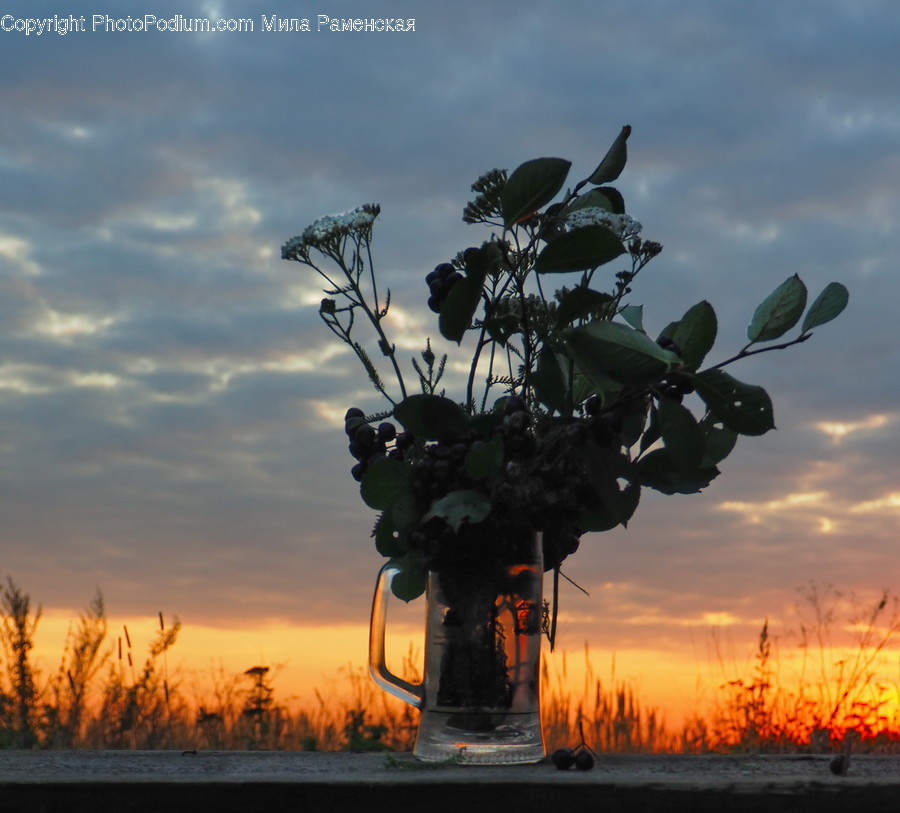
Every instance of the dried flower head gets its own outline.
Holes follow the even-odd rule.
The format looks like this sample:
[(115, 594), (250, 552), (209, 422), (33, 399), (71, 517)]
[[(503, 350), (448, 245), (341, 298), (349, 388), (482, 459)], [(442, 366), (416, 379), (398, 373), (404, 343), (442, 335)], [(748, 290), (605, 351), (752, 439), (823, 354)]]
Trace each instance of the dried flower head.
[(601, 208), (592, 206), (577, 209), (567, 214), (565, 218), (565, 224), (570, 229), (576, 229), (591, 225), (603, 225), (610, 229), (623, 241), (637, 236), (642, 230), (642, 224), (627, 214), (617, 214)]
[(480, 176), (472, 186), (472, 191), (477, 192), (477, 197), (466, 206), (463, 216), (464, 222), (471, 223), (485, 222), (493, 218), (502, 218), (501, 196), (507, 179), (506, 170), (494, 169)]
[(308, 260), (308, 248), (321, 248), (333, 242), (338, 241), (349, 235), (354, 234), (366, 238), (370, 235), (373, 222), (380, 212), (380, 204), (366, 204), (351, 211), (338, 215), (329, 215), (319, 218), (306, 228), (301, 235), (290, 239), (282, 246), (282, 259)]

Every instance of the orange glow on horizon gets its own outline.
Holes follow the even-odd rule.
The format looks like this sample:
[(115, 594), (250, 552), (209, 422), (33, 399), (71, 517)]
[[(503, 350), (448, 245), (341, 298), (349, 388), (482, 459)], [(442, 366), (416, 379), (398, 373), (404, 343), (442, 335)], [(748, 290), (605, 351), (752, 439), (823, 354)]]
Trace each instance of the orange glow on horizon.
[[(189, 700), (202, 701), (218, 678), (240, 678), (251, 667), (268, 666), (278, 701), (292, 708), (308, 708), (328, 698), (344, 698), (353, 692), (353, 681), (367, 676), (368, 626), (304, 626), (279, 623), (244, 629), (229, 629), (185, 624), (179, 632), (177, 642), (159, 663)], [(696, 658), (669, 653), (637, 650), (613, 654), (593, 650), (550, 653), (545, 645), (544, 654), (551, 681), (541, 689), (545, 695), (565, 693), (575, 702), (594, 695), (597, 679), (606, 691), (625, 684), (632, 688), (643, 703), (663, 713), (668, 725), (678, 728), (684, 719), (698, 710)], [(45, 680), (57, 672), (67, 633), (78, 613), (49, 610), (42, 614), (33, 659)], [(122, 637), (121, 647), (127, 651), (123, 628), (127, 627), (132, 643), (134, 670), (139, 671), (159, 630), (159, 619), (142, 617), (110, 620), (107, 646), (110, 662), (117, 663), (117, 640)], [(424, 633), (412, 634), (400, 625), (397, 631), (386, 633), (386, 655), (389, 669), (402, 676), (407, 659), (421, 672)], [(244, 677), (241, 686), (249, 689), (250, 681)]]
[[(382, 696), (368, 677), (365, 660), (368, 649), (368, 626), (307, 626), (271, 622), (257, 628), (227, 629), (196, 625), (183, 625), (175, 645), (157, 665), (168, 672), (168, 681), (189, 703), (206, 703), (217, 679), (234, 680), (240, 689), (249, 689), (253, 681), (244, 674), (253, 667), (267, 666), (277, 702), (293, 710), (312, 709), (326, 702), (338, 708), (360, 696), (360, 685)], [(726, 641), (727, 653), (708, 651), (701, 655), (688, 643), (683, 650), (634, 649), (614, 652), (590, 647), (587, 642), (574, 651), (543, 652), (549, 679), (542, 688), (545, 703), (563, 698), (571, 709), (582, 703), (589, 715), (598, 694), (624, 688), (632, 692), (643, 714), (653, 711), (673, 735), (692, 719), (708, 717), (724, 688), (738, 680), (748, 687), (755, 678), (755, 641)], [(819, 685), (821, 674), (828, 674), (831, 681), (842, 663), (851, 663), (858, 650), (847, 646), (816, 654), (798, 647), (782, 649), (772, 656), (773, 689), (788, 697), (803, 681), (807, 698), (831, 691)], [(40, 620), (33, 657), (42, 685), (57, 674), (67, 634), (78, 614), (46, 609)], [(127, 651), (123, 627), (127, 626), (132, 645), (134, 671), (138, 674), (159, 631), (159, 619), (145, 617), (110, 620), (106, 646), (110, 663), (127, 670), (117, 653), (118, 639)], [(885, 652), (891, 664), (877, 663), (883, 677), (874, 677), (860, 697), (865, 702), (880, 701), (880, 714), (900, 725), (900, 697), (896, 681), (897, 657), (895, 644)], [(388, 668), (404, 676), (406, 659), (421, 670), (423, 636), (411, 634), (405, 626), (385, 636)], [(703, 613), (710, 631), (735, 629), (743, 621), (726, 613)]]

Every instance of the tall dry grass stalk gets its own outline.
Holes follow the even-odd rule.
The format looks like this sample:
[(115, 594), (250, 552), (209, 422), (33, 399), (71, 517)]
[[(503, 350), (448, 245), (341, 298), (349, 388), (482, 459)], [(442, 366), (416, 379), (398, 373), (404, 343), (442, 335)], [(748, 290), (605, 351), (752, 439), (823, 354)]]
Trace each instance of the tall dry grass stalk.
[(791, 667), (789, 660), (778, 653), (778, 643), (771, 634), (768, 620), (762, 625), (749, 675), (730, 675), (719, 688), (719, 695), (705, 718), (694, 718), (685, 726), (691, 751), (786, 752), (825, 752), (835, 750), (851, 733), (859, 750), (900, 753), (900, 682), (884, 683), (885, 657), (900, 632), (900, 610), (896, 599), (885, 590), (872, 604), (861, 604), (828, 585), (809, 585), (802, 593), (802, 603), (798, 606), (799, 630), (790, 636), (795, 651), (799, 652), (799, 665)]
[[(596, 752), (627, 753), (658, 753), (679, 750), (679, 738), (667, 729), (664, 718), (658, 708), (642, 706), (632, 686), (612, 680), (612, 685), (606, 686), (595, 674), (588, 647), (584, 646), (585, 674), (581, 692), (576, 692), (572, 687), (567, 674), (567, 656), (563, 655), (557, 673), (551, 673), (547, 658), (542, 661), (542, 709), (543, 727), (548, 751), (577, 744), (583, 734), (588, 745)], [(580, 732), (576, 738), (572, 732)]]
[[(99, 592), (70, 629), (58, 670), (45, 681), (29, 659), (41, 614), (25, 593), (9, 578), (0, 596), (0, 748), (66, 748), (308, 750), (410, 750), (415, 738), (419, 712), (378, 689), (362, 668), (347, 665), (327, 687), (316, 691), (316, 703), (294, 709), (276, 697), (277, 668), (254, 666), (235, 676), (213, 670), (201, 689), (185, 686), (183, 676), (169, 671), (166, 653), (176, 645), (181, 625), (177, 618), (167, 624), (160, 612), (159, 626), (141, 666), (128, 629), (111, 639), (103, 598)], [(900, 628), (897, 602), (885, 592), (873, 606), (857, 608), (841, 621), (848, 602), (834, 589), (811, 587), (806, 593), (794, 650), (801, 654), (798, 667), (782, 656), (768, 622), (763, 625), (749, 669), (722, 665), (723, 679), (711, 707), (675, 731), (668, 728), (662, 712), (639, 698), (633, 687), (612, 677), (607, 684), (597, 677), (586, 646), (583, 685), (575, 687), (568, 677), (566, 656), (557, 657), (554, 671), (546, 658), (542, 663), (544, 732), (549, 750), (578, 743), (582, 735), (594, 751), (621, 753), (751, 751), (784, 752), (833, 750), (851, 733), (859, 750), (900, 752), (900, 681), (888, 686), (875, 677)], [(418, 653), (409, 650), (400, 673), (411, 682), (420, 681)]]

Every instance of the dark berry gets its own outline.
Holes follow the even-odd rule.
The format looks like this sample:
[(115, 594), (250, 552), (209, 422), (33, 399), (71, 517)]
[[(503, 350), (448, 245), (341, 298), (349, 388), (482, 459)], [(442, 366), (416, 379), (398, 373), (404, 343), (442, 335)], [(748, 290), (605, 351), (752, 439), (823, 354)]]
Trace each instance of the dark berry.
[(362, 410), (354, 407), (346, 411), (345, 418), (345, 431), (348, 437), (353, 438), (359, 426), (365, 424), (365, 416)]
[(450, 460), (442, 459), (437, 461), (434, 466), (434, 476), (437, 480), (444, 481), (448, 480), (452, 472)]
[(556, 768), (560, 770), (569, 770), (576, 762), (576, 758), (571, 748), (561, 748), (553, 753), (551, 760)]
[(463, 443), (456, 443), (450, 449), (450, 459), (457, 464), (463, 461), (468, 451), (467, 446)]
[(664, 393), (665, 397), (678, 403), (682, 403), (684, 396), (685, 395), (676, 388), (668, 388)]
[(384, 442), (388, 442), (394, 439), (397, 435), (396, 428), (391, 422), (384, 422), (378, 425), (377, 432), (378, 438)]
[(366, 463), (360, 462), (353, 466), (351, 470), (351, 474), (358, 483), (362, 478), (366, 470)]
[(525, 437), (517, 434), (513, 434), (505, 439), (504, 448), (507, 453), (512, 456), (518, 455), (524, 451), (526, 447)]
[(507, 413), (503, 420), (503, 425), (514, 432), (520, 432), (527, 428), (528, 424), (528, 413), (522, 410)]
[(595, 762), (593, 754), (586, 749), (581, 750), (575, 755), (574, 760), (575, 767), (579, 770), (584, 771), (591, 770), (594, 766)]
[(440, 300), (433, 296), (430, 296), (428, 299), (427, 304), (430, 310), (435, 313), (440, 313)]
[(512, 395), (507, 398), (504, 404), (504, 411), (506, 415), (526, 410), (526, 403), (520, 396)]
[(374, 448), (376, 437), (376, 430), (370, 424), (362, 424), (357, 428), (354, 436), (354, 440), (358, 445), (364, 449), (370, 449)]
[(681, 358), (681, 351), (677, 344), (668, 336), (660, 336), (657, 340), (657, 344), (664, 349), (674, 353)]

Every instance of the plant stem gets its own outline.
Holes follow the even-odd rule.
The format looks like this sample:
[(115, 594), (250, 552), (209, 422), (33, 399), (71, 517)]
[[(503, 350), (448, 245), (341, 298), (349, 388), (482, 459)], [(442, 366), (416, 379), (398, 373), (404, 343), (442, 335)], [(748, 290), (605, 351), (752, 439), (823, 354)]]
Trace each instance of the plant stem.
[(799, 343), (805, 342), (814, 334), (805, 332), (795, 339), (781, 344), (764, 347), (748, 351), (747, 348), (752, 346), (753, 342), (746, 345), (739, 353), (728, 359), (713, 366), (708, 369), (716, 369), (721, 368), (738, 360), (758, 354), (775, 350), (785, 349)]
[[(366, 301), (360, 286), (358, 278), (346, 265), (342, 254), (336, 254), (333, 258), (345, 274), (352, 289), (357, 298), (357, 306), (362, 308), (379, 337), (379, 346), (383, 354), (389, 357), (395, 373), (401, 392), (401, 400), (406, 400), (407, 394), (402, 374), (397, 362), (393, 344), (390, 343), (380, 323), (381, 319), (380, 313), (374, 313)], [(395, 406), (396, 402), (384, 393)]]

